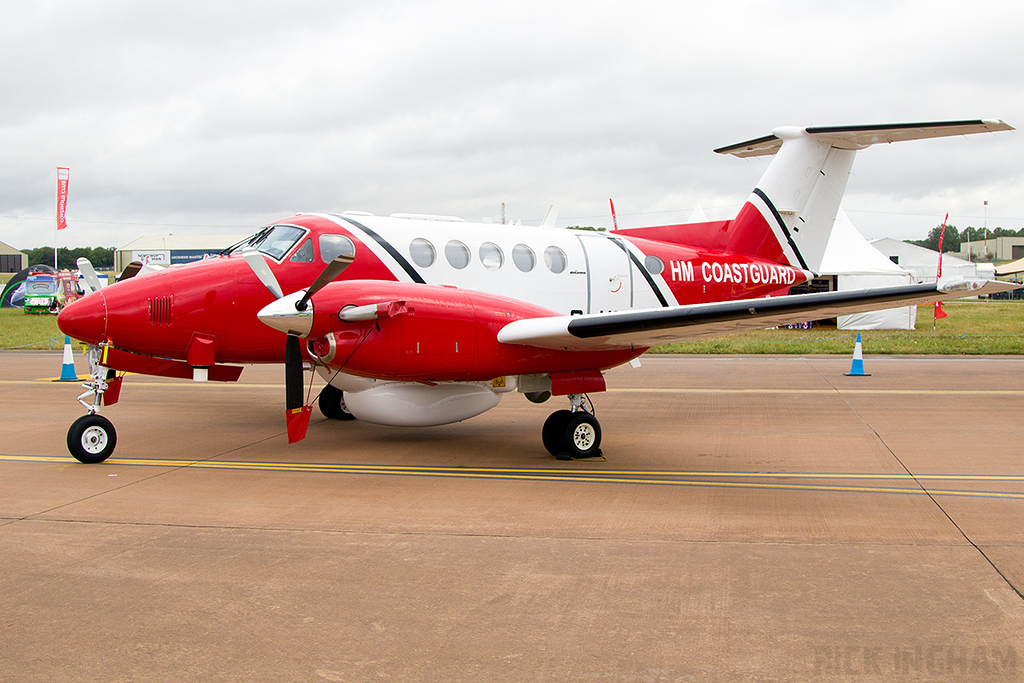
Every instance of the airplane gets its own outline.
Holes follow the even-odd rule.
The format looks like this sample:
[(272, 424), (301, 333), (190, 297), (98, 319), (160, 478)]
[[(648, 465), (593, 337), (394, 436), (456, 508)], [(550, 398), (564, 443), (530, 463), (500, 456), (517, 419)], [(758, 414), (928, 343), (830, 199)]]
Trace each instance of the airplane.
[(857, 151), (881, 143), (1014, 130), (1000, 119), (776, 129), (770, 135), (714, 150), (739, 157), (774, 156), (735, 219), (700, 223), (616, 229), (607, 232), (555, 229), (551, 211), (539, 227), (468, 223), (454, 217), (407, 214), (377, 216), (362, 212), (298, 214), (277, 220), (213, 258), (160, 269), (131, 268), (120, 280), (67, 306), (57, 318), (62, 332), (86, 344), (92, 375), (78, 401), (88, 410), (67, 432), (68, 451), (81, 462), (103, 462), (116, 448), (116, 430), (99, 409), (117, 403), (125, 372), (207, 381), (236, 381), (246, 364), (284, 364), (288, 443), (304, 439), (313, 407), (304, 400), (304, 369), (315, 371), (326, 382), (316, 400), (324, 417), (397, 426), (430, 426), (464, 421), (496, 406), (505, 393), (519, 392), (535, 404), (566, 396), (569, 406), (551, 413), (540, 430), (544, 447), (559, 460), (601, 455), (602, 432), (589, 396), (606, 390), (604, 371), (636, 360), (654, 345), (880, 309), (1008, 290), (1018, 285), (991, 281), (944, 281), (872, 289), (790, 295), (789, 290), (817, 275)]

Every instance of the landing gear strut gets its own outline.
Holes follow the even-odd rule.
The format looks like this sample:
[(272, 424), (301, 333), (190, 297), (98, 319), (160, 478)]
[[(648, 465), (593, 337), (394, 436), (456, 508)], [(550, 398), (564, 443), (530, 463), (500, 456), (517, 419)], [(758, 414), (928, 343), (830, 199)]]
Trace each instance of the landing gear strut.
[(572, 394), (568, 397), (572, 405), (572, 410), (560, 410), (553, 413), (546, 419), (542, 432), (542, 440), (546, 449), (559, 460), (566, 460), (595, 457), (602, 455), (600, 448), (601, 436), (601, 427), (595, 416), (584, 408), (582, 394)]
[[(82, 385), (87, 391), (79, 396), (78, 401), (90, 412), (74, 421), (67, 434), (67, 444), (70, 454), (82, 463), (93, 464), (103, 462), (111, 455), (116, 445), (116, 432), (111, 422), (99, 414), (104, 394), (110, 387), (109, 381), (114, 379), (115, 372), (100, 365), (103, 349), (98, 346), (88, 346), (87, 353), (91, 374), (90, 380)], [(84, 399), (92, 398), (91, 404)]]

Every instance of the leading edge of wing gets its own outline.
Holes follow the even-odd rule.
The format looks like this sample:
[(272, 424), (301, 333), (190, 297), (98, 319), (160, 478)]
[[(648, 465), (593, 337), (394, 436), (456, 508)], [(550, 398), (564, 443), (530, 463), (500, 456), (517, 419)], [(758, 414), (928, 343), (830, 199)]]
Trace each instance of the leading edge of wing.
[(593, 350), (644, 347), (827, 318), (843, 315), (1010, 290), (1020, 286), (1014, 283), (976, 280), (959, 280), (868, 289), (828, 292), (688, 305), (666, 308), (636, 310), (612, 313), (525, 319), (512, 322), (498, 332), (498, 342), (563, 350)]

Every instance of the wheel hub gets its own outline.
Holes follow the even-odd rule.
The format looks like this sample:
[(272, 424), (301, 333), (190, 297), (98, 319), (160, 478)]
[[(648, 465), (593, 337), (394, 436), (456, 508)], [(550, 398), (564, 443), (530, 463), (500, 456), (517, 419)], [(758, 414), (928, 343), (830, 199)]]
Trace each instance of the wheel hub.
[(86, 429), (83, 433), (81, 438), (81, 442), (83, 449), (91, 454), (97, 454), (103, 451), (107, 444), (107, 435), (105, 431), (99, 427), (94, 426)]
[(578, 425), (573, 431), (572, 438), (575, 445), (580, 451), (585, 451), (592, 447), (596, 438), (596, 433), (592, 425), (584, 422)]

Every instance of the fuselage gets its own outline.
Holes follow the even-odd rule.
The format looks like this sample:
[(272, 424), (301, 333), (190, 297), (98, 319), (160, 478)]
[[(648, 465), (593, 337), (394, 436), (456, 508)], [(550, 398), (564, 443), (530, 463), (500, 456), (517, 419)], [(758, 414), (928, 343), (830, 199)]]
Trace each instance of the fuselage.
[[(387, 365), (387, 379), (484, 379), (498, 375), (612, 367), (644, 352), (633, 348), (599, 354), (509, 351), (496, 342), (497, 331), (510, 321), (531, 317), (600, 313), (784, 294), (791, 286), (807, 279), (806, 271), (737, 253), (699, 248), (633, 234), (485, 224), (421, 217), (382, 217), (358, 214), (303, 214), (279, 220), (247, 241), (262, 253), (285, 294), (305, 289), (338, 253), (354, 253), (354, 263), (311, 300), (319, 312), (373, 303), (406, 300), (417, 313), (405, 316), (402, 329), (386, 321), (349, 326), (322, 316), (304, 351), (307, 355), (317, 339), (333, 341), (332, 360), (357, 375), (378, 376)], [(105, 342), (136, 354), (187, 361), (193, 364), (283, 362), (284, 334), (258, 322), (255, 314), (275, 299), (241, 256), (242, 246), (224, 255), (161, 270), (116, 283), (67, 307), (58, 320), (63, 331), (90, 344)], [(396, 349), (419, 356), (388, 364), (383, 359)]]

